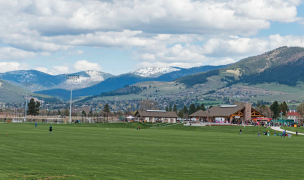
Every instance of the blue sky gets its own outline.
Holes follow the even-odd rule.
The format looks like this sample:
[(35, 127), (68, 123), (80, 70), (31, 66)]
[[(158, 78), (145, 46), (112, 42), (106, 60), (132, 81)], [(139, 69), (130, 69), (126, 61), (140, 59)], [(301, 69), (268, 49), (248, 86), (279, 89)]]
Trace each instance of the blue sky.
[(297, 46), (304, 47), (304, 3), (300, 0), (178, 0), (130, 0), (126, 1), (110, 0), (87, 1), (83, 0), (46, 0), (42, 1), (36, 0), (21, 1), (17, 0), (6, 1), (0, 0), (0, 72), (28, 69), (34, 69), (51, 74), (61, 74), (87, 70), (96, 70), (118, 75), (140, 68), (158, 66), (164, 67), (175, 66), (187, 68), (204, 65), (218, 65), (232, 63), (246, 57), (259, 54), (283, 46)]

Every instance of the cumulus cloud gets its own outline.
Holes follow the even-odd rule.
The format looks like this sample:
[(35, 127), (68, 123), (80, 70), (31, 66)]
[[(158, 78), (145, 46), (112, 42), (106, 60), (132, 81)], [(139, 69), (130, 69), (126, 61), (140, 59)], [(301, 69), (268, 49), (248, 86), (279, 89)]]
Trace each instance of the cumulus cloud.
[(222, 60), (218, 60), (213, 63), (213, 65), (224, 65), (231, 64), (237, 62), (233, 59), (229, 58), (226, 58)]
[(26, 63), (10, 62), (0, 62), (0, 72), (3, 72), (1, 73), (5, 72), (19, 70), (24, 70), (29, 69), (29, 67)]
[(0, 60), (22, 60), (32, 58), (36, 56), (37, 55), (33, 52), (30, 52), (22, 50), (16, 48), (8, 47), (4, 47), (0, 48)]
[[(49, 0), (40, 1), (36, 0), (29, 0), (21, 3), (17, 0), (6, 1), (0, 0), (1, 7), (0, 10), (1, 19), (0, 24), (0, 37), (3, 42), (11, 46), (29, 51), (41, 51), (54, 52), (62, 50), (66, 50), (78, 45), (85, 46), (145, 46), (156, 41), (161, 41), (172, 34), (187, 34), (180, 38), (180, 43), (183, 41), (190, 41), (188, 35), (222, 34), (249, 35), (255, 34), (259, 29), (266, 29), (270, 27), (270, 21), (287, 22), (293, 22), (297, 20), (297, 7), (301, 1), (297, 0), (254, 0), (210, 1), (212, 0), (200, 1), (183, 0), (177, 1), (173, 0), (161, 1), (150, 0), (110, 1), (77, 1), (59, 0), (55, 1)], [(158, 37), (150, 39), (152, 34), (158, 34)]]
[(204, 65), (210, 64), (219, 65), (228, 64), (232, 63), (249, 56), (261, 54), (267, 51), (275, 49), (282, 46), (295, 46), (304, 47), (304, 36), (282, 36), (278, 35), (271, 35), (267, 37), (263, 38), (241, 38), (233, 36), (229, 36), (220, 38), (212, 38), (208, 40), (202, 45), (193, 45), (187, 44), (183, 46), (181, 44), (177, 44), (172, 47), (165, 47), (167, 46), (160, 47), (142, 48), (137, 50), (134, 54), (135, 59), (141, 62), (139, 66), (154, 64), (160, 64), (166, 63), (168, 66), (173, 63), (177, 64), (179, 63), (181, 64), (186, 63), (188, 68), (188, 66), (196, 66), (199, 64)]
[(81, 61), (77, 61), (73, 66), (75, 70), (79, 71), (94, 70), (98, 71), (102, 70), (102, 69), (98, 63), (92, 63), (85, 60), (79, 60)]
[(297, 11), (296, 6), (300, 5), (301, 1), (302, 0), (233, 0), (228, 3), (227, 6), (235, 10), (235, 14), (241, 16), (246, 16), (253, 19), (261, 19), (274, 21), (281, 22), (294, 22), (299, 20), (301, 19), (297, 17)]
[(68, 66), (69, 65), (59, 65), (57, 66), (52, 66), (51, 68), (41, 67), (36, 67), (35, 70), (46, 73), (52, 75), (65, 74), (70, 72), (70, 70)]
[[(76, 51), (74, 47), (115, 48), (130, 48), (133, 52), (133, 58), (139, 61), (140, 65), (157, 64), (176, 65), (188, 67), (210, 63), (223, 63), (231, 58), (236, 59), (263, 52), (284, 45), (296, 45), (303, 46), (303, 38), (301, 37), (275, 35), (263, 38), (251, 38), (261, 30), (270, 28), (271, 22), (281, 22), (285, 23), (294, 22), (303, 23), (303, 19), (297, 16), (297, 8), (300, 4), (301, 0), (206, 0), (202, 1), (184, 0), (139, 0), (117, 1), (108, 0), (104, 1), (96, 0), (89, 1), (77, 0), (42, 0), (29, 0), (20, 2), (19, 0), (0, 0), (0, 41), (11, 48), (0, 48), (0, 60), (15, 60), (28, 59), (38, 56), (49, 56), (58, 51), (68, 51), (67, 55), (78, 55), (84, 52), (80, 50)], [(61, 65), (45, 68), (37, 67), (44, 71), (55, 74), (66, 71), (81, 70), (98, 70), (102, 68), (97, 64), (84, 61), (77, 61), (71, 68)]]

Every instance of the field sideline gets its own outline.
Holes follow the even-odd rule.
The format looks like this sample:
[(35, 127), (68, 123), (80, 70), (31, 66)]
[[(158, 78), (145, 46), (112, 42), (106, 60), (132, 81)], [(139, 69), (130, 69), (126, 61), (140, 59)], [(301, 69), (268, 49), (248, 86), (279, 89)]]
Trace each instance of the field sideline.
[(292, 138), (270, 137), (265, 136), (257, 137), (257, 133), (260, 129), (261, 133), (266, 129), (259, 127), (242, 127), (244, 135), (238, 135), (239, 127), (184, 127), (180, 125), (165, 127), (150, 128), (151, 125), (141, 125), (142, 130), (136, 130), (138, 123), (126, 123), (124, 124), (88, 124), (52, 125), (54, 130), (52, 134), (48, 134), (48, 125), (40, 123), (36, 129), (33, 124), (0, 124), (1, 151), (0, 158), (0, 179), (303, 179), (304, 174), (302, 170), (304, 162), (303, 154), (304, 138), (292, 136)]

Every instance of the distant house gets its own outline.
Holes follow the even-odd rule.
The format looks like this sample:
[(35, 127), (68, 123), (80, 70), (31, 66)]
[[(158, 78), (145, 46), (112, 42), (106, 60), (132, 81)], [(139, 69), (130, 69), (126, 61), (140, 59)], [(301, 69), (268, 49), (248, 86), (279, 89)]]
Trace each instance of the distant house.
[(286, 113), (287, 119), (292, 120), (294, 120), (294, 122), (298, 122), (301, 118), (301, 114), (300, 114), (294, 110), (291, 110)]
[(140, 119), (147, 122), (155, 122), (172, 123), (176, 123), (177, 118), (177, 114), (176, 113), (172, 111), (168, 111), (168, 112), (164, 110), (142, 110), (144, 111), (139, 110), (134, 113), (134, 118), (135, 116), (138, 120)]

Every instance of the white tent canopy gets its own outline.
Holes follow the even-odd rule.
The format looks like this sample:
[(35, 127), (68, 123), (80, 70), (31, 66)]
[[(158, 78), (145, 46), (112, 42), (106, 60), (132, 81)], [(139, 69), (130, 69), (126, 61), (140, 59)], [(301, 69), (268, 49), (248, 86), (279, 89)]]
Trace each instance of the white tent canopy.
[(131, 116), (129, 116), (125, 118), (129, 119), (133, 119), (135, 117)]

